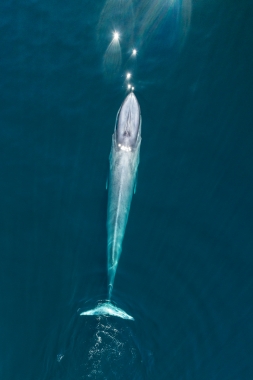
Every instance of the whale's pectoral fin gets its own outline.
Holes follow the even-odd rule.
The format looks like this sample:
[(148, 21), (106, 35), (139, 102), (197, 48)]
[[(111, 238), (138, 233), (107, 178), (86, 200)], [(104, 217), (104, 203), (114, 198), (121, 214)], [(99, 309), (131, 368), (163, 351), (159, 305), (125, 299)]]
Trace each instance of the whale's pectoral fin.
[(134, 195), (136, 193), (137, 185), (138, 175), (138, 171), (136, 174), (134, 188)]
[(109, 302), (108, 301), (106, 302), (98, 305), (98, 306), (91, 310), (84, 312), (83, 312), (79, 315), (95, 316), (93, 315), (102, 316), (111, 316), (118, 317), (123, 319), (134, 320), (134, 318), (129, 315), (123, 310), (113, 305)]

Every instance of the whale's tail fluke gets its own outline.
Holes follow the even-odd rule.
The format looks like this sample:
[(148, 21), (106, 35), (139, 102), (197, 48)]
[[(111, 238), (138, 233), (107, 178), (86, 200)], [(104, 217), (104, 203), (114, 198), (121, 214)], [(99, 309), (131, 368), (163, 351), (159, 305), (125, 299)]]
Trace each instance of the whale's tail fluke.
[(101, 316), (113, 316), (118, 317), (123, 319), (134, 320), (134, 318), (126, 313), (125, 311), (115, 306), (110, 302), (108, 301), (103, 302), (105, 303), (100, 303), (93, 309), (80, 313), (80, 315), (85, 315), (90, 316), (94, 315)]

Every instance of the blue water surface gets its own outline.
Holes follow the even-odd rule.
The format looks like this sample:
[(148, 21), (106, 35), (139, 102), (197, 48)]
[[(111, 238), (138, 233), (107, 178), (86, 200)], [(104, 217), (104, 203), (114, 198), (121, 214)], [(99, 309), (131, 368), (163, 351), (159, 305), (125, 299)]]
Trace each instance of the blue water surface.
[[(0, 378), (7, 380), (149, 379), (160, 380), (249, 380), (253, 378), (253, 270), (253, 195), (253, 153), (252, 103), (253, 83), (253, 6), (251, 1), (177, 0), (165, 3), (161, 1), (115, 1), (3, 0), (0, 4), (0, 251), (1, 256), (0, 275)], [(106, 224), (108, 160), (116, 114), (127, 93), (125, 74), (130, 70), (132, 74), (132, 83), (142, 111), (142, 143), (137, 192), (133, 200), (113, 292), (113, 302), (134, 317), (135, 321), (103, 316), (80, 316), (81, 311), (90, 309), (106, 297)], [(119, 44), (107, 50), (116, 29), (120, 32)], [(135, 58), (130, 54), (133, 48), (139, 50)]]

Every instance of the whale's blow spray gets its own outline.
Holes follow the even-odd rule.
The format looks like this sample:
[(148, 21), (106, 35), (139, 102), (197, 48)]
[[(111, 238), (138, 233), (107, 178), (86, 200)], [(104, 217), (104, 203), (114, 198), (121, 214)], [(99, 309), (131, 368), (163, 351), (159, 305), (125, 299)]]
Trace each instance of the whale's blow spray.
[(115, 38), (116, 33), (118, 32), (114, 32), (112, 41), (108, 47), (104, 55), (103, 66), (103, 67), (105, 74), (106, 80), (109, 82), (115, 79), (119, 71), (121, 64), (121, 49), (119, 41), (119, 36)]
[(112, 137), (112, 144), (110, 156), (110, 169), (108, 185), (107, 233), (107, 258), (108, 280), (108, 301), (98, 305), (95, 309), (84, 312), (80, 315), (112, 315), (127, 319), (134, 319), (122, 310), (116, 307), (110, 303), (116, 271), (121, 253), (123, 240), (127, 223), (133, 194), (136, 188), (136, 181), (139, 159), (141, 140), (141, 116), (139, 104), (133, 92), (131, 92), (124, 101), (118, 113), (114, 133)]

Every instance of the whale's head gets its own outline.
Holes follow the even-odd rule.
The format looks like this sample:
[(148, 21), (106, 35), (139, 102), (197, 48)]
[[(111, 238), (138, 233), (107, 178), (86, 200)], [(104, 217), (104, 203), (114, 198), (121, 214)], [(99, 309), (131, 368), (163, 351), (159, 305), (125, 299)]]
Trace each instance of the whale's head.
[(116, 131), (115, 135), (117, 146), (121, 149), (126, 151), (130, 151), (135, 148), (140, 134), (141, 120), (140, 106), (133, 92), (131, 92), (125, 99), (119, 111), (116, 124)]

